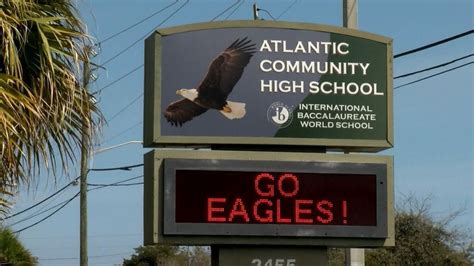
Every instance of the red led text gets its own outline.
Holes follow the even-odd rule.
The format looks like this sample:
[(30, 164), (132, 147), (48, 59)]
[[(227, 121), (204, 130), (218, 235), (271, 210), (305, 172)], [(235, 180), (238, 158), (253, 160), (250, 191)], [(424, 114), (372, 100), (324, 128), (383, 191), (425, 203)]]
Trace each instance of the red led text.
[[(347, 224), (347, 212), (348, 204), (346, 200), (336, 203), (328, 199), (320, 199), (300, 198), (298, 194), (302, 185), (297, 175), (286, 173), (277, 177), (269, 173), (260, 173), (254, 177), (254, 190), (257, 200), (247, 200), (243, 197), (234, 197), (230, 198), (222, 197), (207, 197), (207, 221), (214, 223), (262, 223), (285, 224), (333, 224), (335, 221), (335, 213), (342, 215), (338, 219), (342, 220), (342, 224)], [(335, 208), (339, 208), (337, 212)]]

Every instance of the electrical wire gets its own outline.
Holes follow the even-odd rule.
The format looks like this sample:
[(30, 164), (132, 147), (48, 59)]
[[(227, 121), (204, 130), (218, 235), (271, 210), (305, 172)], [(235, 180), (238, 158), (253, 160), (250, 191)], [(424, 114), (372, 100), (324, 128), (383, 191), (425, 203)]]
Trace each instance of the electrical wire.
[(142, 164), (138, 164), (134, 165), (124, 166), (109, 168), (92, 168), (88, 170), (90, 171), (109, 171), (122, 170), (129, 171), (134, 168), (141, 167), (144, 165), (143, 162)]
[(111, 86), (118, 82), (134, 73), (140, 69), (144, 67), (144, 64), (141, 64), (120, 77), (113, 81), (109, 83), (103, 87), (93, 92), (92, 95), (97, 94), (101, 92)]
[[(88, 235), (88, 238), (114, 238), (127, 237), (131, 237), (142, 236), (142, 233), (136, 233), (134, 234), (102, 234)], [(47, 236), (27, 237), (23, 237), (23, 239), (44, 239), (63, 238), (69, 238), (69, 239), (73, 238), (74, 239), (78, 237), (76, 236), (71, 235), (67, 236), (68, 235), (64, 236)]]
[(49, 211), (63, 204), (69, 200), (65, 200), (45, 210), (43, 210), (39, 212), (33, 214), (27, 217), (15, 222), (16, 223), (9, 224), (9, 227), (11, 227), (23, 222), (31, 219)]
[(139, 21), (112, 35), (98, 42), (97, 45), (100, 45), (124, 33), (141, 24), (150, 19), (169, 8), (178, 3), (179, 0), (175, 0), (173, 3), (167, 6), (156, 11), (147, 17), (146, 17)]
[(452, 41), (456, 39), (464, 37), (473, 33), (474, 33), (474, 30), (471, 29), (471, 30), (452, 36), (445, 39), (428, 44), (417, 48), (413, 49), (394, 55), (394, 58), (396, 58), (404, 56), (421, 51), (427, 49)]
[(128, 104), (121, 109), (113, 115), (112, 116), (108, 121), (109, 123), (115, 119), (119, 115), (123, 112), (130, 107), (141, 98), (143, 97), (144, 93), (142, 93), (134, 99)]
[[(124, 253), (108, 254), (104, 255), (88, 256), (88, 258), (92, 259), (97, 258), (108, 257), (124, 255), (130, 255), (130, 252), (126, 252), (128, 253)], [(66, 257), (62, 258), (47, 258), (41, 259), (43, 258), (38, 258), (38, 260), (47, 260), (51, 261), (62, 260), (77, 260), (80, 258), (76, 257)]]
[[(145, 183), (143, 182), (138, 182), (134, 183), (118, 184), (89, 184), (90, 186), (94, 186), (102, 188), (114, 186), (112, 187), (129, 186), (141, 185)], [(94, 190), (96, 189), (92, 189), (89, 191)]]
[(276, 20), (271, 14), (270, 12), (265, 9), (259, 8), (257, 8), (257, 11), (263, 11), (269, 15), (274, 21)]
[(37, 225), (42, 222), (46, 220), (58, 212), (65, 207), (73, 200), (78, 196), (79, 196), (80, 192), (78, 192), (75, 196), (71, 198), (62, 205), (57, 209), (53, 212), (42, 219), (30, 225), (18, 230), (17, 230), (12, 233), (19, 233), (32, 227)]
[(280, 19), (280, 17), (281, 17), (289, 11), (297, 2), (297, 0), (295, 0), (282, 12), (279, 16), (278, 15), (276, 19)]
[(143, 175), (139, 175), (141, 176), (138, 176), (117, 182), (116, 182), (109, 184), (89, 184), (92, 186), (98, 185), (94, 188), (88, 189), (88, 191), (92, 191), (105, 188), (108, 187), (115, 186), (113, 187), (124, 186), (132, 186), (139, 185), (143, 184), (143, 182), (137, 183), (123, 184), (123, 183), (143, 177)]
[(448, 69), (438, 73), (422, 78), (411, 82), (394, 87), (394, 89), (396, 89), (413, 84), (430, 78), (443, 74), (450, 72), (455, 70), (469, 65), (474, 63), (474, 61), (473, 61), (466, 63), (462, 65)]
[(182, 9), (188, 4), (190, 0), (186, 0), (186, 2), (182, 5), (170, 15), (156, 26), (153, 30), (149, 32), (145, 35), (138, 39), (128, 46), (107, 60), (102, 64), (104, 66), (117, 58), (123, 54), (150, 35), (159, 27), (169, 20), (172, 17)]
[(108, 184), (97, 184), (89, 183), (86, 185), (91, 186), (101, 187), (116, 186), (122, 184), (126, 182), (138, 179), (143, 177), (143, 175), (140, 175), (135, 177), (129, 178), (125, 180), (120, 181)]
[(230, 13), (226, 16), (224, 20), (226, 20), (231, 16), (244, 4), (245, 0), (242, 0), (238, 6)]
[(107, 143), (108, 143), (117, 138), (128, 132), (133, 129), (137, 128), (140, 125), (144, 123), (141, 121), (127, 128), (122, 131), (111, 137), (105, 141), (102, 142), (101, 145)]
[(210, 20), (211, 22), (213, 21), (225, 13), (233, 7), (237, 5), (242, 0), (238, 0), (230, 6), (226, 8), (226, 9)]
[(74, 183), (81, 177), (79, 176), (77, 177), (63, 187), (49, 196), (37, 203), (25, 209), (14, 214), (8, 216), (2, 219), (2, 220), (6, 220), (21, 214), (34, 208), (48, 200), (60, 193)]
[(440, 64), (420, 70), (412, 72), (394, 77), (394, 79), (402, 78), (410, 76), (424, 72), (442, 67), (446, 66), (461, 60), (474, 56), (474, 54), (470, 54), (465, 56)]
[[(80, 192), (77, 192), (74, 196), (67, 200), (62, 202), (56, 206), (52, 207), (47, 210), (49, 210), (53, 209), (55, 207), (60, 206), (60, 207), (51, 213), (40, 220), (36, 222), (21, 229), (14, 231), (14, 233), (19, 233), (32, 227), (35, 226), (48, 219), (65, 207), (76, 198), (80, 195)], [(138, 179), (143, 177), (143, 175), (142, 175), (130, 178), (109, 184), (88, 184), (88, 186), (97, 186), (96, 188), (88, 189), (87, 192), (108, 187), (114, 186), (118, 187), (119, 186), (128, 186), (141, 185), (144, 183), (142, 182), (123, 184), (123, 183)], [(30, 219), (37, 216), (38, 215), (33, 215), (35, 216), (30, 217)], [(26, 222), (27, 219), (22, 220)]]
[[(81, 177), (79, 176), (78, 176), (69, 183), (67, 184), (63, 187), (49, 196), (37, 203), (21, 211), (3, 218), (2, 221), (9, 219), (26, 212), (34, 208), (55, 196), (62, 192), (72, 184), (73, 184)], [(142, 164), (137, 164), (135, 165), (131, 165), (118, 167), (110, 168), (97, 168), (89, 169), (88, 172), (91, 171), (105, 171), (124, 170), (129, 171), (134, 168), (141, 167), (144, 165)], [(33, 213), (32, 217), (38, 216), (34, 214)], [(41, 212), (42, 213), (46, 212), (48, 210)], [(26, 219), (21, 220), (25, 222)], [(52, 207), (47, 210), (54, 208)], [(123, 182), (127, 182), (125, 181), (120, 181)]]

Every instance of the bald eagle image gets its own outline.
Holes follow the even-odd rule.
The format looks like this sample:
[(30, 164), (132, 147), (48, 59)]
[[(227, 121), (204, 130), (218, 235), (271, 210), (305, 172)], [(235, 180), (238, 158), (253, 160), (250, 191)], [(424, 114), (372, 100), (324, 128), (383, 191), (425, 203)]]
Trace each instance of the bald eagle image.
[(181, 95), (183, 99), (170, 103), (164, 112), (164, 116), (171, 125), (176, 126), (180, 126), (184, 123), (191, 120), (195, 117), (200, 115), (210, 109), (215, 109), (221, 112), (227, 119), (239, 119), (245, 116), (245, 103), (232, 102), (227, 100), (234, 87), (241, 77), (245, 68), (248, 64), (255, 51), (255, 45), (247, 37), (235, 41), (212, 61), (208, 68), (208, 72), (197, 88), (187, 89), (178, 89), (175, 94)]

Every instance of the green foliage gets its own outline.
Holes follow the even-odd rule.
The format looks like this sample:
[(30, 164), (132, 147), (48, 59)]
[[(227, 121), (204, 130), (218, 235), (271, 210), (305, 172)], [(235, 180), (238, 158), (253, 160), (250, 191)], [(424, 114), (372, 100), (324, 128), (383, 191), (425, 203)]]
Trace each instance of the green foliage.
[(180, 253), (178, 247), (174, 246), (169, 246), (157, 245), (155, 246), (141, 246), (135, 249), (136, 254), (132, 255), (130, 259), (124, 259), (123, 266), (144, 266), (167, 265), (175, 265), (175, 263), (171, 264), (168, 262), (173, 262), (177, 260), (185, 260)]
[(211, 265), (211, 260), (210, 255), (206, 248), (201, 246), (194, 246), (191, 253), (187, 253), (187, 256), (193, 266), (207, 266)]
[(176, 246), (154, 245), (156, 246), (141, 246), (135, 249), (136, 254), (132, 255), (130, 259), (124, 259), (123, 264), (125, 266), (156, 266), (160, 265), (173, 266), (186, 266), (190, 265), (197, 266), (210, 266), (210, 255), (204, 247), (181, 248)]
[(411, 213), (399, 213), (396, 218), (396, 247), (389, 248), (366, 250), (366, 264), (369, 265), (462, 265), (472, 265), (469, 256), (469, 250), (460, 248), (456, 243), (459, 243), (459, 236), (456, 231), (449, 230), (443, 223), (438, 223), (425, 215), (419, 215)]
[(0, 144), (0, 202), (8, 206), (8, 200), (2, 197), (3, 191), (14, 192), (19, 184), (30, 184), (33, 175), (39, 174), (39, 169), (43, 166), (54, 171), (58, 160), (65, 170), (68, 163), (75, 158), (74, 153), (81, 142), (82, 131), (90, 138), (93, 134), (91, 130), (84, 130), (83, 123), (87, 125), (86, 129), (94, 127), (93, 113), (101, 117), (98, 109), (90, 94), (80, 85), (81, 72), (80, 61), (88, 61), (88, 54), (85, 47), (88, 38), (79, 20), (72, 0), (56, 0), (52, 1), (36, 0), (0, 0)]
[(345, 254), (344, 249), (338, 248), (328, 248), (328, 262), (329, 266), (339, 266), (344, 265), (345, 259)]
[(0, 265), (9, 263), (11, 265), (19, 266), (23, 266), (38, 265), (36, 260), (27, 249), (23, 247), (23, 246), (18, 239), (11, 230), (4, 228), (0, 228)]
[[(449, 227), (450, 222), (461, 214), (461, 212), (454, 212), (442, 219), (435, 219), (429, 215), (430, 207), (429, 203), (429, 198), (422, 201), (417, 200), (412, 196), (404, 200), (403, 206), (399, 206), (395, 218), (395, 238), (396, 246), (392, 247), (372, 249), (365, 249), (365, 262), (367, 266), (392, 265), (473, 265), (474, 259), (474, 251), (472, 239), (468, 233), (455, 229)], [(329, 265), (344, 265), (344, 253), (343, 249), (330, 249), (329, 254)]]

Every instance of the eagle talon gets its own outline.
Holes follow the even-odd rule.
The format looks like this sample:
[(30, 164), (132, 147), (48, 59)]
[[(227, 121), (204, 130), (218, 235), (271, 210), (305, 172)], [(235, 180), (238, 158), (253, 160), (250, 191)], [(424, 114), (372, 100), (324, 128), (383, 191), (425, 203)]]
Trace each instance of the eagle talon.
[(222, 111), (226, 112), (227, 113), (231, 113), (232, 111), (232, 109), (227, 105), (223, 107)]

